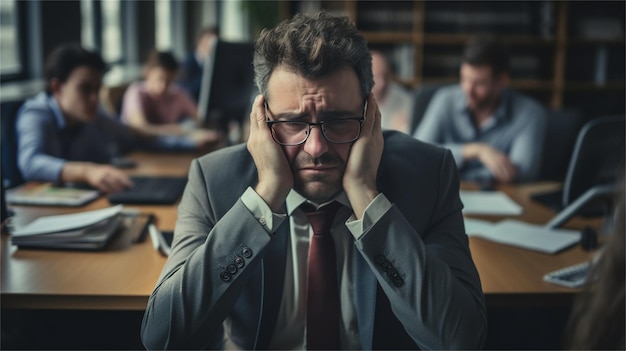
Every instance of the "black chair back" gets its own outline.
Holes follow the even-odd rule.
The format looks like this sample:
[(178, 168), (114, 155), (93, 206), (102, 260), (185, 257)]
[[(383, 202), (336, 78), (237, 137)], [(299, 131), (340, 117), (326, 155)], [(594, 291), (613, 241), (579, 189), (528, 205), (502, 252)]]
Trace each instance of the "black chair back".
[(625, 149), (625, 131), (626, 126), (624, 114), (594, 118), (585, 124), (578, 135), (565, 180), (563, 194), (563, 202), (564, 206), (568, 205), (593, 186), (606, 184), (611, 185), (616, 183), (624, 171)]
[(438, 89), (445, 85), (439, 84), (424, 84), (414, 90), (413, 97), (412, 117), (411, 122), (410, 133), (411, 135), (415, 132), (421, 121), (427, 108), (430, 101)]

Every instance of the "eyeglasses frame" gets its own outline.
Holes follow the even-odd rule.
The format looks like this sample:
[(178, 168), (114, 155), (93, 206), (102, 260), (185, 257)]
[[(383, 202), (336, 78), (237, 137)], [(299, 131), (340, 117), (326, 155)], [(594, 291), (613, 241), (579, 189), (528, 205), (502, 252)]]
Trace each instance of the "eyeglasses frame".
[[(264, 101), (264, 105), (266, 120), (267, 125), (270, 130), (273, 140), (278, 144), (284, 146), (296, 146), (304, 144), (308, 139), (311, 133), (312, 127), (319, 126), (323, 136), (326, 141), (333, 144), (344, 144), (351, 143), (357, 140), (360, 136), (362, 129), (362, 125), (365, 120), (365, 116), (367, 111), (367, 100), (365, 100), (363, 110), (363, 115), (360, 117), (355, 117), (345, 118), (341, 120), (354, 120), (359, 122), (359, 129), (358, 133), (356, 137), (348, 141), (340, 142), (336, 142), (329, 140), (323, 127), (325, 123), (332, 122), (330, 121), (321, 121), (316, 123), (312, 122), (298, 121), (278, 121), (270, 120), (268, 114), (269, 108), (266, 101)], [(278, 141), (275, 136), (272, 127), (273, 125), (278, 124), (284, 123), (287, 122), (295, 122), (308, 125), (308, 129), (306, 133), (306, 137), (301, 142), (293, 144), (286, 144)]]

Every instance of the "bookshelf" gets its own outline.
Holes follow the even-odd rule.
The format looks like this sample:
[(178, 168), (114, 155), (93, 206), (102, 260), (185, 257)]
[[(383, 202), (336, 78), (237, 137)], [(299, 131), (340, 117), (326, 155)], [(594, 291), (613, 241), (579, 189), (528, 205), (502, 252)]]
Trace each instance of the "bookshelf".
[(511, 53), (512, 87), (535, 97), (551, 108), (577, 108), (594, 113), (592, 106), (580, 107), (580, 96), (610, 96), (617, 111), (624, 111), (624, 2), (602, 1), (517, 1), (513, 2), (489, 1), (384, 1), (347, 0), (343, 1), (291, 1), (288, 13), (313, 12), (321, 9), (346, 15), (352, 19), (371, 46), (387, 53), (394, 62), (399, 82), (409, 88), (415, 88), (423, 84), (458, 83), (458, 73), (463, 46), (471, 35), (486, 32), (497, 33)]

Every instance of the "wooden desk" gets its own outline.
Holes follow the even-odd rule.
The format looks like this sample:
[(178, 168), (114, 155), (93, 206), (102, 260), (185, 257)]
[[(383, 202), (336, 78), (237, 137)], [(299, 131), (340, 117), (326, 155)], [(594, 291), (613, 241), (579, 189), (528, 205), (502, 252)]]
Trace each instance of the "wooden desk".
[[(82, 309), (143, 310), (154, 287), (166, 259), (155, 250), (149, 237), (143, 243), (131, 244), (127, 236), (118, 236), (104, 252), (92, 252), (18, 249), (10, 244), (8, 235), (2, 234), (0, 246), (1, 294), (3, 308)], [(165, 154), (135, 153), (130, 156), (139, 164), (136, 169), (128, 170), (132, 174), (187, 175), (193, 154)], [(15, 213), (15, 226), (23, 225), (40, 216), (89, 210), (106, 207), (111, 205), (104, 196), (91, 203), (79, 208), (68, 208), (33, 206), (11, 206)], [(176, 205), (167, 205), (137, 206), (133, 205), (125, 208), (136, 208), (145, 213), (153, 213), (157, 219), (157, 225), (162, 230), (173, 230), (177, 219)]]
[[(481, 238), (470, 237), (470, 247), (473, 259), (478, 269), (487, 304), (491, 306), (509, 306), (513, 304), (517, 306), (566, 305), (570, 304), (575, 293), (580, 290), (567, 288), (544, 282), (542, 278), (544, 274), (570, 265), (582, 262), (591, 258), (592, 253), (583, 250), (580, 244), (559, 253), (552, 255), (495, 243)], [(535, 184), (512, 186), (500, 186), (498, 190), (503, 191), (524, 208), (523, 215), (513, 217), (519, 220), (537, 224), (545, 224), (556, 214), (547, 208), (530, 200), (530, 194), (556, 189), (560, 184), (554, 183), (540, 183)], [(601, 224), (601, 219), (589, 220), (574, 218), (564, 226), (570, 229), (580, 229), (587, 225), (599, 228)], [(474, 218), (495, 221), (503, 220), (503, 216), (470, 216)], [(473, 186), (464, 184), (463, 188), (470, 190)]]
[[(144, 310), (166, 259), (153, 249), (150, 238), (139, 244), (129, 244), (128, 238), (118, 237), (105, 252), (83, 252), (36, 250), (18, 250), (9, 244), (8, 235), (2, 235), (0, 258), (2, 308)], [(472, 237), (470, 243), (473, 258), (478, 268), (488, 305), (522, 306), (543, 304), (568, 303), (576, 290), (556, 286), (542, 281), (542, 276), (547, 272), (586, 260), (591, 256), (578, 246), (555, 255), (549, 255), (503, 245)], [(193, 155), (175, 154), (132, 154), (139, 166), (132, 174), (155, 174), (186, 175)], [(549, 210), (528, 200), (529, 194), (558, 186), (554, 184), (546, 184), (500, 187), (524, 208), (524, 213), (516, 219), (541, 224), (546, 223), (554, 214)], [(110, 205), (104, 197), (86, 206), (75, 209), (64, 209), (49, 207), (15, 206), (17, 225), (24, 224), (39, 216), (63, 212), (88, 210), (105, 207)], [(176, 206), (135, 206), (142, 211), (154, 213), (158, 219), (158, 227), (163, 230), (173, 230), (176, 219)], [(567, 227), (580, 228), (589, 222), (574, 219)], [(497, 221), (503, 217), (475, 217), (482, 219)], [(472, 185), (464, 185), (465, 190)]]

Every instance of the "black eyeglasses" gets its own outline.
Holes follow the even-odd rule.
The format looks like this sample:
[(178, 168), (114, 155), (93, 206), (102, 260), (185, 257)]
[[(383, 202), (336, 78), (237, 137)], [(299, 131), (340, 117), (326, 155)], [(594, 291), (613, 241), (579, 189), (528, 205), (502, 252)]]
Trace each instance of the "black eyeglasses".
[[(356, 117), (344, 118), (322, 121), (317, 123), (301, 121), (276, 121), (270, 120), (267, 116), (269, 109), (266, 102), (265, 107), (267, 122), (266, 122), (271, 131), (274, 141), (279, 144), (285, 146), (294, 146), (302, 144), (307, 140), (313, 127), (319, 126), (325, 139), (330, 143), (339, 144), (351, 143), (359, 138), (364, 117)], [(364, 112), (368, 106), (364, 105)]]

